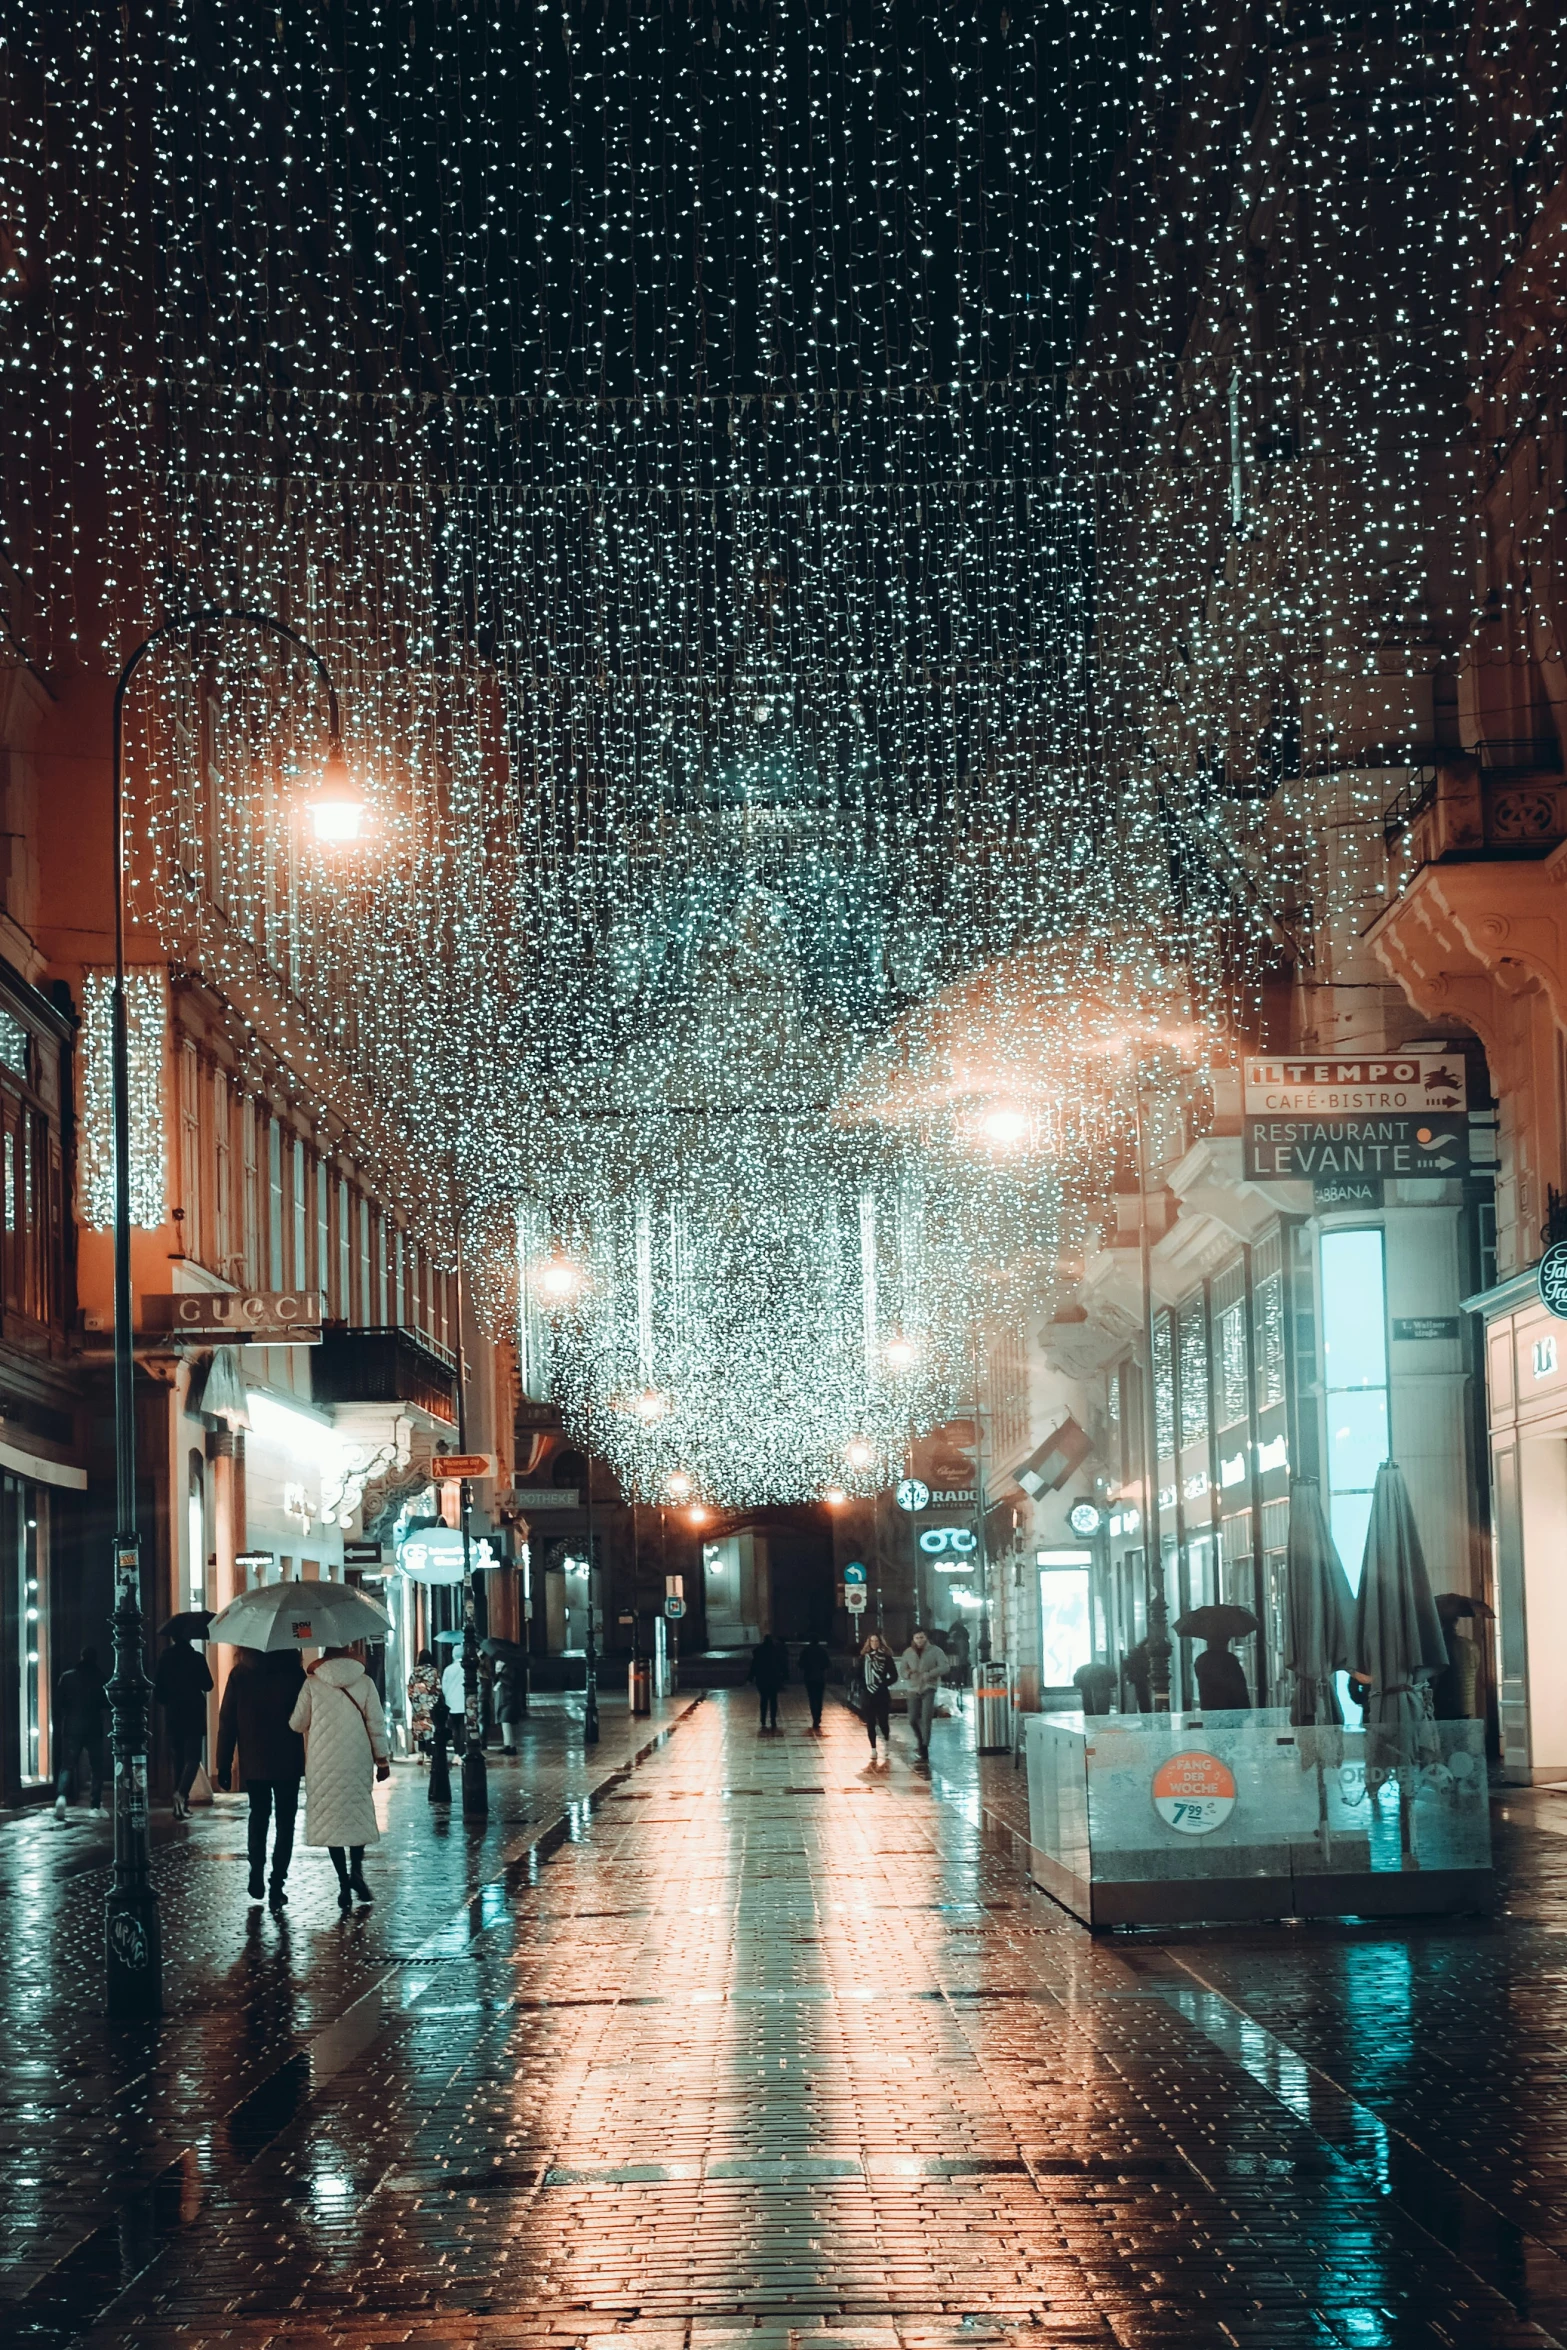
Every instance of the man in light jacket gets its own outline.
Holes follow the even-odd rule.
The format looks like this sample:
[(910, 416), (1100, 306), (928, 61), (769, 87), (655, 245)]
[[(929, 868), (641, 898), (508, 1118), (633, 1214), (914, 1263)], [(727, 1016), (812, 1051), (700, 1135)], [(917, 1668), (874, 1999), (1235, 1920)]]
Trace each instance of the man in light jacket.
[(918, 1752), (918, 1766), (929, 1769), (929, 1748), (937, 1687), (949, 1669), (949, 1660), (945, 1652), (933, 1644), (924, 1629), (914, 1631), (910, 1645), (898, 1659), (898, 1679), (906, 1694), (908, 1718)]

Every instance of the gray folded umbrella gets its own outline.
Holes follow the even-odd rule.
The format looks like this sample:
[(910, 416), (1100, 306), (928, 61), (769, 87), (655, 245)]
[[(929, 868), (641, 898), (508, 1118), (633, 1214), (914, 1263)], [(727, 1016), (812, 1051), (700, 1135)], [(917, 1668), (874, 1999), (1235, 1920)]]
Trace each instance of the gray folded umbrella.
[(1440, 1753), (1425, 1685), (1449, 1663), (1447, 1643), (1435, 1603), (1405, 1479), (1391, 1460), (1378, 1470), (1352, 1630), (1351, 1669), (1370, 1683), (1365, 1702), (1367, 1784), (1374, 1786), (1389, 1776), (1437, 1758)]
[(1343, 1719), (1334, 1678), (1349, 1667), (1354, 1602), (1322, 1505), (1318, 1481), (1300, 1476), (1291, 1481), (1287, 1556), (1283, 1663), (1294, 1679), (1290, 1718), (1297, 1725), (1339, 1725)]

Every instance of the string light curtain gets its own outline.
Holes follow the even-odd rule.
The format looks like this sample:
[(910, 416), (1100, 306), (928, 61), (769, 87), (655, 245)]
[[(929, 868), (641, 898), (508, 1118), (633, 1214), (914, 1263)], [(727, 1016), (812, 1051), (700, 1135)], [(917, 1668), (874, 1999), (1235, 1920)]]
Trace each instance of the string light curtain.
[[(345, 1071), (424, 1170), (438, 1224), (460, 1213), (493, 1311), (514, 1291), (519, 1212), (539, 1251), (575, 1250), (588, 1278), (547, 1349), (560, 1394), (645, 1482), (680, 1464), (728, 1500), (818, 1491), (855, 1435), (888, 1460), (910, 1424), (946, 1408), (973, 1318), (1043, 1309), (1113, 1163), (1129, 1083), (1202, 1073), (1307, 897), (1329, 911), (1338, 876), (1318, 785), (1378, 738), (1377, 772), (1409, 755), (1463, 620), (1463, 313), (1472, 262), (1461, 19), (1413, 5), (1314, 10), (756, 6), (231, 8), (167, 0), (111, 21), (64, 6), (4, 52), (4, 486), (11, 641), (38, 665), (110, 658), (186, 599), (264, 604), (312, 636), (334, 666), (374, 825), (353, 877), (300, 842), (293, 803), (321, 721), (307, 676), (280, 651), (190, 639), (146, 678), (132, 741), (143, 886), (168, 937), (235, 990), (268, 984), (300, 1007), (328, 1090)], [(882, 1333), (919, 1342), (896, 1374), (873, 1359)]]

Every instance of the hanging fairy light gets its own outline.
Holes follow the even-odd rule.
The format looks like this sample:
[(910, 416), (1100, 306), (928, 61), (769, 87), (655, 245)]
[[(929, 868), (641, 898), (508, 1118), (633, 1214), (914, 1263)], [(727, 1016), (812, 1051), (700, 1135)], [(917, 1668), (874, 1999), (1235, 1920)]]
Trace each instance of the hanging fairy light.
[[(790, 1500), (837, 1489), (848, 1431), (884, 1462), (953, 1403), (976, 1321), (1024, 1328), (1082, 1249), (1140, 1096), (1199, 1094), (1276, 950), (1283, 908), (1331, 921), (1364, 887), (1352, 860), (1466, 623), (1465, 307), (1490, 217), (1473, 187), (1462, 43), (1413, 1), (1327, 19), (1303, 42), (1122, 6), (991, 13), (665, 11), (611, 26), (586, 12), (181, 11), (115, 16), (66, 0), (0, 51), (10, 131), (0, 163), (0, 466), (10, 642), (39, 667), (106, 657), (166, 614), (171, 580), (299, 623), (343, 686), (343, 771), (302, 789), (308, 697), (281, 650), (185, 641), (138, 690), (127, 736), (138, 859), (133, 915), (241, 1006), (263, 985), (302, 1012), (299, 1092), (372, 1132), (389, 1180), (445, 1246), (459, 1207), (480, 1306), (518, 1329), (535, 1379), (642, 1490)], [(1553, 525), (1529, 500), (1507, 523), (1523, 559)], [(101, 1208), (106, 1163), (87, 1119), (85, 1196)], [(90, 1105), (102, 1008), (89, 986), (83, 1054)], [(151, 1217), (165, 1178), (144, 1154), (137, 1180)]]

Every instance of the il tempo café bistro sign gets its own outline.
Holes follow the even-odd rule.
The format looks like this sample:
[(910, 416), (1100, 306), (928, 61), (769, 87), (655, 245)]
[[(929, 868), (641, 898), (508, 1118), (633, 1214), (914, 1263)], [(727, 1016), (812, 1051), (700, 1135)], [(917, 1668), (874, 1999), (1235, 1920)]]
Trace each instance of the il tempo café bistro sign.
[(1315, 1186), (1378, 1185), (1387, 1178), (1445, 1178), (1467, 1173), (1469, 1157), (1466, 1075), (1461, 1054), (1415, 1053), (1371, 1058), (1291, 1058), (1246, 1060), (1243, 1065), (1243, 1148), (1245, 1177), (1254, 1181), (1311, 1181)]

